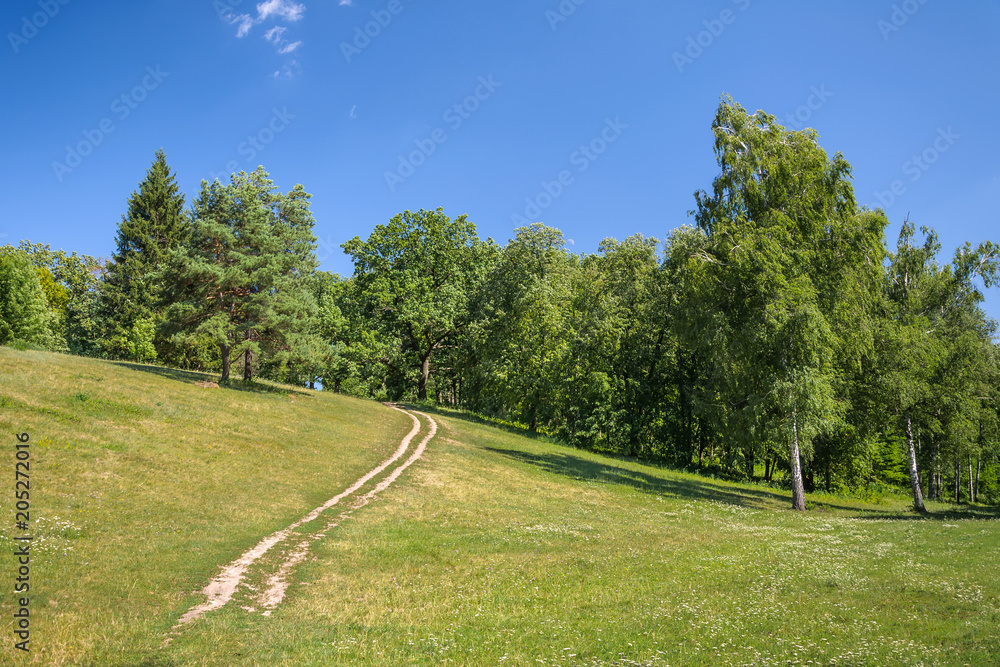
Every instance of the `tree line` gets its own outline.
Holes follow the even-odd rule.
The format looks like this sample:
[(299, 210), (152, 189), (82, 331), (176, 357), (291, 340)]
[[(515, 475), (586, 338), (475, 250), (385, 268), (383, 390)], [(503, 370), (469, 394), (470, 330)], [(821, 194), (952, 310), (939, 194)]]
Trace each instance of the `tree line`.
[(441, 209), (409, 211), (342, 245), (355, 267), (349, 278), (318, 270), (309, 194), (300, 185), (282, 194), (262, 168), (203, 185), (189, 208), (161, 151), (126, 206), (111, 259), (101, 261), (25, 242), (0, 249), (0, 343), (221, 373), (223, 383), (237, 373), (382, 400), (425, 400), (460, 408), (582, 448), (685, 467), (733, 479), (761, 479), (791, 488), (794, 509), (805, 509), (805, 491), (842, 492), (906, 486), (920, 512), (925, 498), (1000, 503), (1000, 357), (995, 324), (982, 310), (983, 294), (1000, 278), (1000, 248), (990, 242), (960, 247), (947, 263), (935, 233), (905, 220), (894, 250), (886, 245), (886, 213), (857, 205), (850, 166), (842, 155), (827, 156), (813, 130), (789, 131), (764, 112), (751, 113), (724, 97), (712, 125), (719, 172), (709, 189), (695, 193), (694, 224), (677, 227), (663, 240), (638, 236), (604, 240), (595, 254), (569, 252), (561, 231), (538, 223), (519, 228), (505, 246), (480, 237), (466, 215), (451, 219)]

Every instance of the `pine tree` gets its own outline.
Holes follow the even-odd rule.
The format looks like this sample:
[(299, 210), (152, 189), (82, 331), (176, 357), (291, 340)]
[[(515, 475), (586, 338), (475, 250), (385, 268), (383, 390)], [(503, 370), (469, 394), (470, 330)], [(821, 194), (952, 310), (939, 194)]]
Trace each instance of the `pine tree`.
[(102, 286), (98, 310), (103, 330), (101, 344), (105, 354), (114, 357), (141, 360), (169, 355), (169, 348), (163, 340), (152, 340), (154, 325), (161, 320), (165, 306), (160, 285), (151, 278), (170, 252), (184, 245), (189, 232), (189, 224), (184, 211), (185, 202), (162, 149), (156, 152), (155, 158), (144, 179), (128, 199), (127, 212), (122, 218), (116, 237), (116, 246)]
[(201, 191), (194, 204), (190, 239), (185, 247), (174, 250), (156, 278), (167, 284), (166, 298), (172, 303), (161, 331), (180, 345), (207, 337), (219, 348), (223, 382), (230, 379), (232, 360), (242, 355), (244, 379), (249, 382), (260, 363), (272, 366), (305, 365), (318, 348), (313, 332), (316, 307), (311, 281), (316, 269), (314, 222), (308, 206), (309, 194), (299, 185), (286, 195), (278, 193), (263, 167), (250, 174), (242, 172), (233, 176), (230, 184), (202, 182)]

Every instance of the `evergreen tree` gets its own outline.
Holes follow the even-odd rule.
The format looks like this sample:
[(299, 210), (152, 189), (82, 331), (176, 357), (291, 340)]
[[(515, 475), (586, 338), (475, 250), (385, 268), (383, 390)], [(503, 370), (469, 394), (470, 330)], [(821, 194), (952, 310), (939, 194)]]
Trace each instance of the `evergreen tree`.
[(158, 355), (170, 362), (170, 349), (164, 340), (153, 340), (155, 325), (161, 321), (165, 309), (161, 286), (153, 277), (171, 251), (183, 247), (189, 232), (189, 224), (184, 211), (185, 200), (167, 163), (163, 149), (157, 151), (145, 178), (127, 200), (127, 210), (118, 227), (115, 250), (101, 286), (98, 308), (98, 313), (102, 329), (101, 344), (106, 356), (147, 361)]
[(171, 304), (161, 331), (179, 345), (208, 338), (219, 348), (223, 381), (229, 381), (233, 357), (242, 357), (244, 380), (251, 381), (257, 364), (269, 365), (272, 374), (279, 376), (288, 365), (308, 365), (318, 349), (315, 333), (316, 304), (311, 282), (316, 267), (314, 225), (308, 202), (310, 195), (298, 184), (289, 194), (279, 194), (262, 166), (254, 172), (234, 174), (229, 185), (202, 182), (201, 191), (194, 204), (190, 238), (186, 246), (174, 250), (156, 279), (165, 281), (167, 298)]

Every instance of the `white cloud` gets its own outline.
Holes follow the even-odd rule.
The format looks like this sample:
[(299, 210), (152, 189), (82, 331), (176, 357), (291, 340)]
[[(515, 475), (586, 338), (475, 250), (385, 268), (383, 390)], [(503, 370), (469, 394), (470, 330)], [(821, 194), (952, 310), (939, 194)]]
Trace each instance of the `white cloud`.
[(282, 41), (283, 34), (288, 30), (284, 27), (276, 26), (265, 32), (264, 37), (266, 40), (276, 45)]
[[(297, 3), (293, 0), (266, 0), (256, 5), (257, 17), (255, 18), (250, 14), (243, 14), (235, 15), (230, 11), (219, 15), (231, 24), (237, 26), (236, 38), (242, 38), (249, 34), (255, 25), (262, 23), (270, 18), (281, 19), (291, 22), (295, 22), (303, 19), (306, 8), (304, 4)], [(263, 33), (264, 39), (275, 46), (279, 55), (286, 55), (294, 52), (303, 44), (301, 40), (290, 43), (285, 36), (289, 29), (284, 26), (276, 25)], [(274, 72), (275, 77), (292, 77), (298, 68), (297, 61), (293, 61), (281, 70)]]
[(340, 0), (339, 3), (340, 6), (352, 6), (353, 4), (353, 0)]
[[(350, 118), (354, 119), (357, 117), (356, 114), (357, 105), (353, 105), (350, 111)], [(343, 4), (345, 0), (342, 0), (341, 4)]]
[(272, 16), (278, 16), (293, 22), (300, 20), (303, 16), (306, 9), (304, 5), (296, 3), (291, 0), (268, 0), (257, 5), (258, 17), (258, 22), (262, 22)]
[(250, 15), (246, 14), (242, 14), (232, 18), (230, 22), (238, 25), (237, 37), (241, 38), (247, 35), (254, 24), (254, 21)]

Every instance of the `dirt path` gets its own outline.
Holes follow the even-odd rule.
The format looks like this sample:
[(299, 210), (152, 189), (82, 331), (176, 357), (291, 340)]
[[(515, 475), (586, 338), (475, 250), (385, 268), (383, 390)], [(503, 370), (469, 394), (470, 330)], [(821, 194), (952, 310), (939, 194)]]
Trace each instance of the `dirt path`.
[[(322, 538), (346, 516), (369, 503), (376, 495), (390, 486), (402, 473), (423, 454), (427, 444), (437, 431), (437, 424), (431, 417), (423, 413), (415, 413), (392, 406), (393, 408), (410, 416), (413, 421), (413, 428), (403, 439), (394, 454), (354, 483), (347, 489), (286, 528), (271, 534), (224, 568), (202, 591), (207, 601), (190, 609), (180, 618), (170, 634), (175, 636), (178, 630), (209, 612), (219, 609), (230, 601), (242, 582), (249, 568), (274, 547), (288, 539), (296, 529), (317, 519), (326, 511), (357, 492), (369, 482), (388, 468), (405, 454), (413, 438), (420, 432), (421, 424), (415, 414), (423, 416), (428, 421), (429, 431), (408, 459), (392, 471), (388, 476), (320, 530), (307, 535), (296, 547), (283, 557), (277, 570), (268, 580), (264, 592), (259, 598), (259, 603), (266, 608), (265, 614), (269, 614), (283, 599), (288, 586), (288, 577), (295, 565), (304, 560), (308, 552), (309, 545)], [(164, 644), (169, 644), (172, 637), (168, 637)]]
[(427, 414), (416, 412), (428, 420), (430, 427), (429, 431), (409, 458), (386, 478), (320, 531), (304, 539), (284, 560), (276, 573), (269, 578), (266, 589), (259, 599), (259, 603), (266, 609), (263, 615), (270, 615), (271, 611), (278, 606), (283, 599), (288, 586), (287, 577), (293, 567), (305, 559), (310, 544), (323, 538), (329, 530), (337, 526), (345, 518), (356, 510), (366, 505), (379, 493), (387, 488), (401, 475), (404, 470), (421, 457), (427, 444), (437, 432), (437, 423)]

